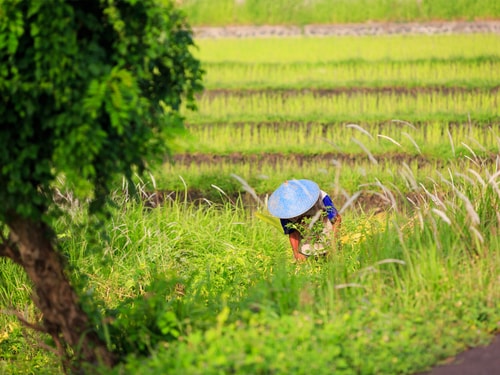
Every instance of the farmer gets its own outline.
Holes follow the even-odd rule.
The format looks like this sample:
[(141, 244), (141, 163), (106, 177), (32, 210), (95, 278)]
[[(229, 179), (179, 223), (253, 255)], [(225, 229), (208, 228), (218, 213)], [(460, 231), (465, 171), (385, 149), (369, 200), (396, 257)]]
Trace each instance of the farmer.
[(289, 240), (292, 247), (294, 257), (298, 261), (303, 261), (309, 256), (325, 255), (329, 248), (332, 249), (342, 220), (330, 197), (313, 181), (304, 179), (298, 180), (293, 179), (285, 182), (272, 193), (268, 201), (268, 210), (274, 216), (279, 218), (285, 234), (289, 236)]

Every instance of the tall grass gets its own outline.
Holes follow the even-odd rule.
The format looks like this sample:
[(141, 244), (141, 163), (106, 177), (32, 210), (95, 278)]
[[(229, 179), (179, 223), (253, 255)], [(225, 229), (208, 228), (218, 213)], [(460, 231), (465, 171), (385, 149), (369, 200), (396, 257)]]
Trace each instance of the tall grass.
[(445, 0), (427, 1), (420, 1), (406, 0), (401, 1), (389, 0), (337, 0), (333, 1), (323, 0), (310, 1), (298, 0), (277, 0), (271, 4), (262, 0), (217, 0), (209, 3), (201, 0), (182, 0), (179, 5), (187, 12), (190, 24), (197, 25), (223, 26), (227, 25), (284, 24), (298, 25), (322, 23), (343, 23), (383, 21), (450, 20), (462, 19), (467, 20), (499, 18), (500, 10), (497, 3), (492, 0), (482, 0), (478, 1), (466, 0), (458, 1), (451, 4)]
[[(154, 196), (145, 201), (131, 200), (118, 191), (115, 197), (117, 207), (103, 231), (110, 239), (97, 252), (92, 250), (79, 213), (85, 206), (71, 206), (73, 214), (60, 218), (58, 231), (66, 234), (61, 244), (70, 264), (88, 276), (83, 290), (112, 307), (135, 314), (132, 321), (118, 315), (110, 324), (115, 327), (126, 323), (129, 346), (155, 338), (159, 345), (150, 348), (148, 361), (132, 355), (110, 373), (164, 372), (207, 373), (309, 372), (313, 367), (317, 373), (410, 373), (418, 371), (468, 346), (487, 342), (500, 318), (498, 278), (500, 241), (497, 209), (500, 205), (499, 165), (483, 166), (480, 158), (471, 156), (467, 164), (459, 168), (453, 167), (433, 178), (433, 187), (421, 186), (412, 168), (404, 168), (408, 184), (406, 189), (397, 189), (379, 176), (370, 186), (360, 186), (361, 190), (377, 189), (386, 195), (390, 210), (378, 219), (369, 213), (358, 215), (349, 207), (344, 208), (343, 235), (361, 234), (365, 240), (348, 242), (328, 260), (307, 262), (299, 266), (294, 263), (286, 236), (256, 217), (239, 202), (225, 196), (223, 205), (205, 200), (194, 204), (182, 199), (167, 199), (159, 207)], [(13, 350), (13, 345), (26, 345), (16, 336), (20, 328), (14, 327), (0, 343), (3, 354)], [(149, 324), (162, 324), (164, 336), (135, 336), (138, 331), (152, 334), (142, 322)], [(391, 195), (410, 193), (413, 197), (409, 204), (391, 203)], [(2, 364), (6, 370), (18, 368), (17, 362), (26, 360), (18, 353)], [(148, 301), (156, 307), (139, 316), (141, 304)], [(20, 299), (15, 304), (29, 304), (28, 300)], [(37, 373), (51, 373), (42, 366)], [(172, 325), (165, 331), (166, 318)], [(42, 357), (36, 364), (49, 363)], [(285, 354), (295, 349), (295, 357)], [(14, 279), (20, 270), (12, 269)], [(315, 358), (312, 365), (306, 358)]]
[[(191, 262), (184, 263), (176, 270), (201, 267), (205, 271), (192, 273), (197, 281), (194, 285), (188, 282), (182, 300), (186, 311), (197, 301), (205, 301), (211, 324), (199, 328), (195, 321), (184, 322), (186, 331), (181, 340), (170, 341), (157, 349), (148, 362), (132, 359), (112, 373), (176, 371), (188, 374), (229, 372), (238, 373), (306, 373), (312, 369), (318, 373), (413, 373), (468, 346), (486, 342), (495, 328), (499, 317), (497, 268), (500, 264), (497, 208), (500, 203), (498, 188), (498, 171), (495, 167), (466, 173), (473, 178), (460, 177), (461, 171), (452, 169), (435, 182), (435, 191), (442, 192), (451, 183), (454, 187), (453, 192), (444, 196), (434, 195), (433, 191), (417, 187), (412, 214), (396, 205), (394, 211), (377, 225), (373, 218), (352, 217), (346, 211), (344, 232), (366, 231), (365, 241), (348, 243), (327, 262), (310, 261), (299, 267), (289, 261), (291, 257), (285, 237), (273, 228), (254, 221), (231, 203), (221, 210), (202, 210), (204, 214), (184, 212), (197, 233), (191, 232)], [(169, 253), (186, 250), (185, 242), (175, 242)], [(212, 258), (221, 266), (213, 268)], [(286, 355), (294, 350), (295, 356)]]

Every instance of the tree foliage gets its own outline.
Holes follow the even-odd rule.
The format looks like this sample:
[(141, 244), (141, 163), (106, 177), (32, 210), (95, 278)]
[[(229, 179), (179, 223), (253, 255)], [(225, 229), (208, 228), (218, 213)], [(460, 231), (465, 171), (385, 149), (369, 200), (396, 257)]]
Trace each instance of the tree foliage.
[(202, 89), (201, 80), (203, 72), (198, 61), (192, 54), (194, 43), (191, 30), (184, 16), (171, 1), (141, 0), (43, 0), (0, 0), (0, 254), (21, 265), (31, 279), (36, 297), (34, 301), (43, 314), (43, 324), (39, 329), (51, 335), (61, 355), (68, 359), (73, 354), (78, 361), (115, 363), (115, 357), (98, 336), (68, 278), (64, 263), (58, 253), (48, 218), (55, 204), (54, 189), (56, 181), (64, 181), (65, 188), (72, 189), (79, 198), (91, 199), (94, 208), (102, 208), (105, 199), (114, 186), (117, 176), (125, 176), (130, 180), (135, 172), (144, 170), (151, 159), (163, 159), (169, 150), (169, 141), (182, 126), (182, 108), (195, 109), (195, 93)]
[(193, 46), (192, 34), (182, 14), (168, 1), (159, 6), (152, 0), (97, 0), (81, 1), (47, 0), (43, 1), (3, 0), (0, 12), (0, 127), (0, 163), (1, 167), (0, 202), (0, 220), (5, 220), (8, 213), (17, 213), (26, 217), (41, 218), (52, 201), (51, 187), (55, 178), (61, 176), (81, 194), (91, 194), (97, 203), (112, 187), (113, 177), (120, 173), (130, 178), (135, 167), (142, 169), (147, 159), (164, 157), (171, 134), (182, 125), (179, 110), (184, 99), (188, 108), (194, 108), (194, 93), (201, 88), (201, 68), (189, 49)]

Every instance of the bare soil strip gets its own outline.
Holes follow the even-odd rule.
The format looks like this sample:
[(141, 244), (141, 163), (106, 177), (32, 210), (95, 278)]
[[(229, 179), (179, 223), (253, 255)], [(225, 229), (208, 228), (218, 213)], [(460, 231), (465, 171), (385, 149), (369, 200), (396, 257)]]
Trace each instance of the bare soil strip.
[(500, 34), (500, 20), (494, 20), (488, 21), (439, 21), (416, 23), (418, 22), (404, 23), (374, 23), (352, 24), (324, 25), (286, 26), (275, 25), (253, 26), (200, 27), (193, 27), (195, 38), (240, 38), (273, 37), (312, 36), (352, 36), (375, 35), (421, 35), (454, 34), (491, 33)]
[(416, 95), (421, 94), (438, 93), (444, 95), (452, 95), (462, 93), (474, 93), (487, 92), (494, 94), (500, 90), (500, 86), (488, 88), (445, 86), (412, 87), (404, 86), (374, 87), (357, 87), (312, 88), (296, 89), (277, 89), (271, 88), (267, 89), (245, 89), (241, 88), (233, 89), (209, 89), (204, 91), (200, 96), (211, 98), (221, 96), (233, 96), (242, 97), (254, 95), (271, 94), (278, 94), (283, 97), (292, 97), (307, 94), (311, 94), (316, 97), (344, 94), (377, 94)]
[[(279, 165), (285, 162), (292, 162), (298, 166), (312, 162), (318, 163), (323, 161), (326, 162), (333, 160), (341, 161), (344, 165), (352, 165), (368, 158), (365, 154), (326, 153), (322, 154), (309, 154), (311, 155), (297, 154), (263, 153), (255, 154), (232, 153), (228, 155), (197, 153), (188, 153), (186, 154), (177, 154), (173, 156), (174, 162), (181, 165), (199, 164), (212, 164), (216, 165), (225, 163), (230, 164), (250, 164), (258, 168), (264, 165)], [(386, 153), (374, 155), (380, 162), (392, 164), (399, 164), (404, 162), (408, 164), (416, 162), (418, 167), (421, 168), (432, 163), (433, 166), (439, 167), (447, 162), (441, 159), (432, 159), (423, 155), (412, 155), (404, 153)], [(482, 162), (486, 165), (490, 163), (495, 163), (497, 154), (491, 154), (489, 158), (485, 158)]]

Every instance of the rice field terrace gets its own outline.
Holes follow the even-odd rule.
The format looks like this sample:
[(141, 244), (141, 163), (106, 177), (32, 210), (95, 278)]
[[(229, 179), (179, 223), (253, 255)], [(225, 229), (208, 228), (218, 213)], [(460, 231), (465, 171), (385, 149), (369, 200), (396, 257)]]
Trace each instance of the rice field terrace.
[[(203, 63), (206, 72), (204, 93), (198, 99), (198, 112), (185, 113), (190, 140), (177, 145), (174, 164), (165, 164), (156, 176), (158, 186), (167, 191), (187, 191), (194, 196), (221, 197), (217, 187), (232, 197), (245, 190), (241, 178), (259, 195), (269, 194), (281, 181), (291, 178), (311, 178), (335, 193), (341, 201), (378, 180), (387, 181), (404, 196), (416, 186), (429, 187), (452, 167), (466, 172), (471, 165), (494, 169), (499, 162), (500, 134), (500, 35), (493, 33), (479, 34), (423, 35), (305, 36), (245, 38), (199, 38), (197, 54)], [(408, 182), (409, 173), (413, 182)]]

